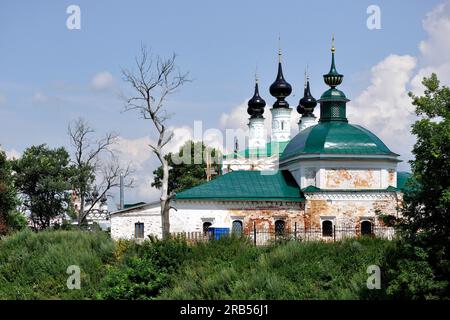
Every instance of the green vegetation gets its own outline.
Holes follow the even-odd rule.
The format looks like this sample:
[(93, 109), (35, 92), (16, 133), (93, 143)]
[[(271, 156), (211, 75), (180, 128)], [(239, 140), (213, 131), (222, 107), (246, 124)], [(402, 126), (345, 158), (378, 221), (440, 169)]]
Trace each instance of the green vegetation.
[[(113, 242), (104, 232), (66, 231), (45, 231), (38, 233), (23, 231), (0, 239), (0, 299), (398, 299), (433, 299), (442, 298), (442, 289), (447, 282), (436, 278), (423, 252), (401, 242), (367, 238), (331, 243), (285, 241), (268, 247), (256, 247), (244, 239), (230, 238), (189, 246), (184, 241), (171, 239), (166, 241), (148, 240), (141, 244), (128, 241)], [(370, 265), (379, 265), (382, 271), (381, 290), (368, 290), (366, 284), (369, 275), (366, 268)], [(69, 275), (66, 271), (69, 265), (78, 265), (81, 270), (81, 290), (69, 290), (66, 285)]]
[(37, 146), (33, 146), (25, 150), (21, 158), (13, 161), (13, 170), (15, 171), (14, 182), (18, 190), (23, 196), (23, 206), (32, 213), (31, 217), (35, 226), (41, 229), (49, 227), (51, 218), (68, 212), (70, 205), (70, 185), (69, 181), (73, 171), (70, 166), (69, 161), (69, 154), (63, 147), (51, 149), (44, 144)]
[[(92, 233), (77, 231), (44, 231), (36, 234), (30, 231), (23, 231), (4, 237), (0, 241), (0, 299), (82, 299), (94, 297), (102, 279), (106, 272), (105, 267), (114, 260), (113, 252), (115, 245), (106, 233)], [(78, 265), (81, 269), (81, 290), (68, 290), (66, 285), (69, 275), (65, 272), (70, 265)]]
[(6, 155), (4, 151), (0, 150), (0, 235), (8, 233), (12, 230), (21, 228), (21, 224), (16, 218), (16, 214), (14, 211), (15, 207), (18, 203), (16, 192), (13, 181), (11, 161), (7, 159)]
[[(206, 146), (204, 143), (200, 142), (187, 141), (179, 150), (177, 154), (169, 153), (163, 157), (167, 160), (170, 167), (169, 172), (169, 179), (168, 183), (169, 192), (180, 192), (198, 185), (207, 181), (206, 168), (206, 161), (207, 153), (211, 160), (211, 167), (215, 172), (219, 172), (220, 168), (219, 160), (221, 156), (220, 152), (213, 148)], [(161, 166), (153, 171), (154, 176), (154, 180), (151, 185), (156, 188), (160, 189), (162, 185), (163, 171), (163, 167)], [(199, 154), (202, 155), (202, 159), (197, 159)], [(187, 151), (191, 154), (186, 154)]]

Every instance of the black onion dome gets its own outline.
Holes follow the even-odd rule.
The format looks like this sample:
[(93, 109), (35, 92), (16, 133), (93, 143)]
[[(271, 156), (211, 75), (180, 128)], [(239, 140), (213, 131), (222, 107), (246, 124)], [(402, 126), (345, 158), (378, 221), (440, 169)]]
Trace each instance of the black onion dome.
[(277, 100), (274, 105), (275, 108), (280, 107), (284, 107), (288, 108), (290, 106), (289, 105), (284, 99), (291, 94), (292, 90), (292, 87), (284, 78), (282, 70), (281, 62), (279, 62), (278, 67), (278, 73), (275, 81), (270, 87), (270, 94), (276, 98), (277, 98)]
[(316, 107), (317, 103), (316, 99), (313, 97), (310, 91), (310, 88), (309, 79), (306, 86), (304, 90), (304, 94), (303, 98), (300, 99), (299, 104), (297, 108), (298, 113), (302, 114), (303, 115), (312, 115), (315, 107)]
[(259, 92), (258, 83), (255, 84), (255, 89), (253, 97), (248, 101), (248, 107), (247, 111), (249, 115), (253, 118), (263, 117), (264, 109), (264, 108), (266, 104), (265, 100), (260, 97)]

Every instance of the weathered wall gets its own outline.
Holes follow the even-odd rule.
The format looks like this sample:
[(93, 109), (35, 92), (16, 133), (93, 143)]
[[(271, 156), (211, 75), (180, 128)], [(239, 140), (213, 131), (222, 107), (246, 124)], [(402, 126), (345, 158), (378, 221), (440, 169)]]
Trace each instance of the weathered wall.
[(321, 228), (321, 219), (329, 219), (333, 221), (337, 227), (354, 228), (359, 228), (361, 221), (367, 219), (372, 220), (377, 226), (382, 224), (378, 217), (380, 213), (387, 214), (397, 215), (398, 211), (398, 205), (401, 200), (395, 192), (375, 193), (339, 193), (323, 193), (306, 195), (307, 200), (305, 210), (305, 223), (306, 227)]
[(325, 169), (325, 189), (381, 189), (381, 169)]

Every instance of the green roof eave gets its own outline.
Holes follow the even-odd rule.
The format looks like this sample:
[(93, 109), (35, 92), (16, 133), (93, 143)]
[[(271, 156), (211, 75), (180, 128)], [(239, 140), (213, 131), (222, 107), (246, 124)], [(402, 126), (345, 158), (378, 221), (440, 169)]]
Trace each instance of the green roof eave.
[(183, 196), (179, 197), (177, 196), (176, 195), (175, 200), (186, 200), (209, 201), (272, 201), (295, 202), (304, 202), (306, 198), (299, 196), (300, 197), (290, 198), (280, 198), (266, 197), (268, 198), (262, 197), (222, 197), (224, 198), (218, 197), (187, 197)]

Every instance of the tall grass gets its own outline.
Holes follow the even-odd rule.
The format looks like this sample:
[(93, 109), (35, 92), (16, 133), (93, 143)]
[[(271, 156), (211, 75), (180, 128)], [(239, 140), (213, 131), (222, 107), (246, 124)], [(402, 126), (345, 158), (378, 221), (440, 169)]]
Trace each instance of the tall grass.
[(366, 272), (369, 265), (378, 265), (382, 263), (385, 250), (391, 243), (377, 239), (363, 239), (332, 243), (309, 243), (289, 242), (266, 248), (257, 248), (248, 243), (234, 239), (229, 239), (221, 242), (194, 247), (193, 254), (195, 258), (186, 262), (172, 281), (172, 285), (164, 290), (159, 297), (163, 299), (350, 299), (373, 298), (379, 297), (380, 291), (368, 291), (366, 284), (368, 276)]
[[(0, 240), (0, 299), (84, 299), (94, 297), (101, 279), (105, 273), (105, 266), (114, 260), (113, 252), (115, 245), (106, 233), (90, 233), (79, 231), (47, 231), (36, 233), (25, 231), (11, 235)], [(69, 276), (66, 272), (69, 265), (78, 265), (81, 270), (81, 290), (69, 290), (66, 283)]]

